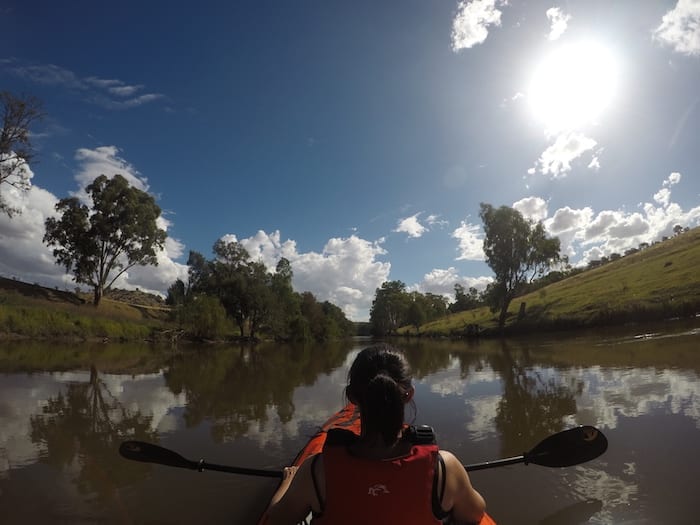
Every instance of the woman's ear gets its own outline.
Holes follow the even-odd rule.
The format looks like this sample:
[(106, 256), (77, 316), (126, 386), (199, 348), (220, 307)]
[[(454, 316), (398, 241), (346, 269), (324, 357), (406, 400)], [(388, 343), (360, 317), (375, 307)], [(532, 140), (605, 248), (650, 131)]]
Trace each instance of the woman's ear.
[(409, 390), (404, 394), (404, 403), (407, 403), (411, 401), (413, 397), (415, 392), (415, 389), (412, 385)]

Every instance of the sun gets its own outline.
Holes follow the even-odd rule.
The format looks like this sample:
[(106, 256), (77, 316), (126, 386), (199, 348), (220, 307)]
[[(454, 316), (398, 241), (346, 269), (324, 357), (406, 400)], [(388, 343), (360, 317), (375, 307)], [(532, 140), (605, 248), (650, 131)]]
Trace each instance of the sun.
[(597, 123), (600, 116), (612, 104), (617, 88), (619, 67), (610, 49), (596, 42), (586, 41), (572, 44), (563, 44), (545, 57), (535, 70), (527, 94), (530, 106), (536, 118), (542, 122), (548, 132), (571, 131), (592, 123)]

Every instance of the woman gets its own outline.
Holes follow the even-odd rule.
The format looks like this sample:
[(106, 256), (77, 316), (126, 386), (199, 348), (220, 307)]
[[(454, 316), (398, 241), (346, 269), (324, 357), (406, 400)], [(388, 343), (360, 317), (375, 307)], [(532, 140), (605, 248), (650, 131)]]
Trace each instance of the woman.
[(345, 397), (358, 406), (361, 414), (361, 433), (358, 437), (348, 431), (332, 429), (329, 433), (322, 453), (307, 459), (298, 469), (291, 467), (285, 468), (283, 480), (272, 499), (268, 513), (269, 522), (276, 524), (296, 524), (312, 512), (314, 524), (405, 523), (415, 524), (440, 523), (449, 518), (452, 523), (478, 523), (485, 512), (485, 500), (472, 486), (466, 470), (452, 453), (440, 450), (424, 432), (414, 432), (404, 425), (404, 406), (413, 399), (414, 390), (407, 364), (403, 356), (388, 345), (368, 347), (358, 354), (349, 371)]

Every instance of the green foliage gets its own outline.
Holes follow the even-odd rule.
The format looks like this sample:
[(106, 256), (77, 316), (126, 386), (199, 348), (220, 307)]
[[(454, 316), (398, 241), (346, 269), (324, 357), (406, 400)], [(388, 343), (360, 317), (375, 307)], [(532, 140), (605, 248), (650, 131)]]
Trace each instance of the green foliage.
[(396, 281), (386, 281), (376, 290), (375, 295), (370, 311), (370, 320), (373, 335), (378, 336), (390, 335), (396, 332), (397, 329), (404, 324), (406, 314), (409, 304), (409, 300), (406, 290), (406, 285), (397, 279)]
[(187, 292), (185, 283), (181, 279), (177, 279), (168, 289), (166, 304), (170, 306), (180, 306), (184, 304)]
[(175, 298), (180, 292), (184, 293), (184, 302), (186, 306), (193, 296), (207, 296), (217, 298), (228, 317), (235, 322), (242, 337), (256, 338), (263, 333), (275, 339), (286, 341), (304, 341), (311, 340), (324, 341), (348, 337), (354, 334), (354, 326), (345, 316), (340, 308), (328, 302), (319, 303), (310, 292), (296, 293), (292, 287), (292, 270), (290, 262), (284, 258), (280, 258), (274, 273), (268, 271), (262, 262), (250, 260), (249, 254), (240, 243), (220, 240), (214, 244), (213, 251), (216, 258), (208, 260), (197, 252), (191, 252), (188, 261), (189, 286), (174, 284), (169, 295)]
[(225, 334), (228, 328), (228, 323), (226, 317), (226, 311), (217, 297), (204, 295), (200, 295), (193, 298), (180, 307), (178, 315), (180, 324), (188, 333), (197, 338), (204, 339), (219, 339)]
[(407, 292), (404, 282), (398, 281), (387, 281), (382, 284), (381, 288), (377, 289), (370, 313), (370, 325), (371, 333), (376, 336), (390, 335), (396, 332), (399, 327), (411, 324), (418, 331), (423, 323), (446, 315), (448, 311), (446, 298), (440, 295), (429, 293)]
[(74, 197), (61, 199), (55, 208), (61, 215), (59, 219), (51, 217), (46, 220), (44, 242), (53, 249), (57, 264), (63, 265), (67, 271), (72, 273), (76, 282), (91, 286), (94, 291), (94, 305), (98, 305), (103, 295), (120, 275), (135, 265), (157, 265), (156, 250), (163, 247), (167, 233), (158, 227), (156, 221), (161, 211), (150, 194), (131, 186), (123, 176), (117, 175), (110, 179), (101, 174), (86, 189), (92, 201), (91, 209)]
[(480, 300), (478, 290), (473, 287), (469, 288), (468, 292), (465, 292), (464, 286), (458, 283), (454, 284), (455, 300), (449, 307), (449, 311), (452, 313), (469, 310), (474, 308), (480, 304)]
[[(700, 228), (696, 228), (666, 241), (647, 246), (634, 253), (593, 269), (575, 270), (566, 273), (567, 276), (546, 286), (518, 296), (518, 300), (508, 309), (506, 329), (512, 332), (551, 329), (568, 329), (694, 316), (700, 311), (700, 274), (697, 270), (697, 262), (700, 258)], [(498, 322), (485, 306), (467, 311), (459, 312), (426, 324), (420, 328), (424, 334), (440, 336), (462, 336), (468, 325), (475, 324), (487, 332), (496, 331)], [(516, 322), (521, 302), (526, 304), (525, 317)], [(410, 328), (404, 327), (398, 333), (407, 332)]]
[(543, 223), (531, 224), (517, 210), (505, 206), (495, 209), (492, 205), (483, 203), (480, 207), (480, 216), (484, 224), (485, 237), (483, 246), (487, 263), (495, 273), (495, 281), (487, 290), (486, 299), (494, 312), (499, 311), (499, 328), (504, 326), (509, 305), (513, 298), (521, 292), (523, 285), (542, 275), (551, 267), (560, 260), (560, 243), (558, 238), (547, 238)]
[(11, 217), (21, 211), (10, 206), (2, 197), (2, 188), (5, 184), (25, 192), (31, 185), (27, 168), (29, 163), (33, 157), (30, 128), (34, 123), (43, 117), (42, 105), (39, 100), (32, 96), (17, 97), (7, 91), (0, 91), (0, 117), (1, 121), (0, 136), (0, 213), (4, 213)]

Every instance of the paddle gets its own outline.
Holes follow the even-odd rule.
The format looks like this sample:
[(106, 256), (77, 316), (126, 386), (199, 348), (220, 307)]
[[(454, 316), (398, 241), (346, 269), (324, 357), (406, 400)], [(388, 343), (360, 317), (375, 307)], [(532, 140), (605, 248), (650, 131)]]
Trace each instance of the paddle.
[[(519, 463), (532, 464), (551, 467), (563, 467), (576, 465), (596, 458), (606, 451), (608, 443), (602, 432), (591, 426), (580, 426), (548, 436), (531, 450), (520, 456), (464, 466), (467, 471), (474, 471)], [(189, 460), (173, 451), (153, 444), (137, 441), (124, 441), (119, 448), (120, 454), (127, 459), (201, 471), (208, 470), (248, 475), (281, 478), (282, 471), (227, 466), (208, 463), (203, 460), (195, 461)]]
[(601, 431), (592, 426), (581, 426), (559, 432), (548, 437), (543, 440), (531, 450), (522, 455), (493, 461), (474, 464), (465, 466), (467, 471), (473, 471), (514, 464), (518, 463), (533, 464), (550, 467), (564, 467), (571, 466), (586, 462), (596, 458), (603, 454), (607, 450), (608, 444), (607, 439)]

